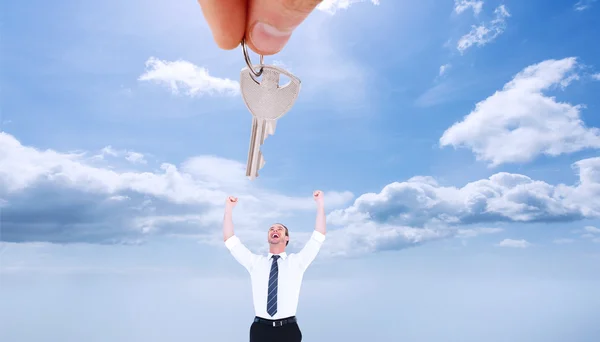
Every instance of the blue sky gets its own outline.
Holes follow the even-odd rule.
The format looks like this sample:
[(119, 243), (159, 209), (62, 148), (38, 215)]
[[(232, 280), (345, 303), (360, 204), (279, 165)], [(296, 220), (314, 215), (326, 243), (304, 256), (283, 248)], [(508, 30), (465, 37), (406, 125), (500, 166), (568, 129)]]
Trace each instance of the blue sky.
[(291, 231), (290, 251), (300, 249), (314, 227), (313, 189), (325, 190), (329, 234), (321, 253), (305, 276), (298, 315), (306, 341), (348, 340), (473, 341), (596, 341), (599, 335), (600, 289), (600, 87), (599, 2), (568, 0), (559, 2), (533, 1), (325, 1), (296, 31), (285, 50), (264, 60), (287, 68), (303, 81), (297, 105), (278, 122), (276, 133), (261, 148), (267, 163), (254, 182), (244, 177), (251, 119), (237, 90), (240, 70), (245, 66), (241, 50), (223, 51), (216, 47), (196, 1), (14, 2), (4, 14), (2, 26), (0, 148), (0, 302), (0, 341), (83, 341), (246, 340), (253, 313), (248, 275), (227, 252), (222, 242), (221, 227), (224, 200), (229, 194), (241, 198), (233, 216), (237, 234), (255, 252), (266, 252), (265, 232), (272, 222), (285, 222)]

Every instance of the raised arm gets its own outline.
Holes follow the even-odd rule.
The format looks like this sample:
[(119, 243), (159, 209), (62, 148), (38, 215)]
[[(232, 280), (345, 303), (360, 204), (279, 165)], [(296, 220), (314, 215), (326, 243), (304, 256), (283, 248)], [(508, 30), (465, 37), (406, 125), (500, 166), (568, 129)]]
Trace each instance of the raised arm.
[(250, 272), (256, 260), (259, 256), (253, 253), (249, 250), (247, 248), (234, 233), (234, 228), (232, 216), (233, 209), (237, 203), (237, 198), (230, 196), (226, 201), (223, 225), (223, 235), (225, 244), (235, 259)]
[(325, 239), (326, 229), (326, 218), (324, 204), (323, 191), (318, 190), (313, 193), (313, 198), (317, 205), (317, 210), (315, 228), (309, 240), (298, 254), (299, 265), (302, 269), (306, 269), (316, 257)]
[(223, 233), (224, 241), (226, 241), (234, 235), (234, 228), (233, 221), (232, 217), (233, 209), (237, 203), (238, 199), (232, 196), (229, 196), (226, 201), (224, 217), (223, 226)]
[(324, 204), (324, 200), (323, 191), (318, 190), (313, 193), (313, 197), (317, 205), (317, 211), (315, 229), (318, 232), (324, 235), (326, 234), (326, 218)]

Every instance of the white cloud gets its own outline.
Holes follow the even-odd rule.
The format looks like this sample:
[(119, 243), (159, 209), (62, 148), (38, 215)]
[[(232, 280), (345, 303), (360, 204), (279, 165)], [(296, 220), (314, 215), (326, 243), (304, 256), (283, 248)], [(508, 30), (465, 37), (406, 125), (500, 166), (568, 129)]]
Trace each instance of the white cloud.
[(106, 146), (101, 150), (99, 154), (92, 156), (92, 160), (105, 160), (107, 156), (120, 158), (122, 157), (131, 163), (136, 164), (147, 164), (147, 160), (145, 158), (144, 154), (138, 152), (125, 150), (121, 150), (115, 149), (111, 146)]
[(116, 195), (114, 196), (109, 197), (109, 200), (118, 201), (124, 201), (130, 199), (128, 196)]
[(584, 239), (588, 239), (594, 242), (596, 242), (600, 241), (600, 228), (599, 228), (592, 226), (585, 226), (583, 229), (579, 230), (575, 230), (574, 233), (581, 233), (580, 237)]
[(352, 5), (356, 3), (364, 2), (369, 1), (374, 5), (379, 5), (380, 1), (378, 0), (323, 0), (317, 7), (317, 9), (330, 14), (335, 14), (338, 10), (343, 9), (348, 9)]
[(430, 227), (420, 228), (398, 225), (377, 223), (370, 221), (358, 221), (349, 223), (341, 229), (331, 230), (328, 234), (328, 242), (323, 248), (323, 254), (330, 256), (353, 256), (381, 251), (396, 250), (417, 246), (429, 242), (454, 236), (454, 231), (450, 229), (446, 229), (442, 227)]
[(446, 72), (451, 66), (451, 64), (447, 64), (440, 66), (439, 71), (439, 76), (443, 76)]
[(579, 181), (572, 186), (562, 184), (552, 185), (542, 181), (536, 181), (524, 175), (501, 172), (490, 177), (469, 183), (461, 188), (450, 186), (441, 186), (432, 177), (414, 177), (404, 182), (395, 182), (387, 185), (378, 193), (366, 193), (356, 198), (350, 207), (333, 211), (329, 214), (328, 219), (333, 225), (345, 226), (362, 222), (373, 222), (384, 225), (418, 227), (447, 226), (463, 228), (464, 224), (487, 224), (495, 222), (561, 222), (600, 217), (600, 157), (581, 160), (572, 166), (579, 171)]
[(587, 232), (594, 234), (600, 234), (600, 228), (597, 228), (593, 226), (585, 226), (584, 229)]
[(166, 86), (175, 94), (179, 94), (181, 88), (185, 90), (185, 94), (189, 96), (194, 96), (206, 94), (213, 95), (217, 94), (228, 95), (235, 95), (239, 94), (239, 84), (237, 81), (211, 76), (206, 68), (199, 67), (190, 62), (179, 60), (171, 62), (160, 60), (154, 57), (150, 57), (146, 63), (146, 72), (139, 77), (138, 81), (149, 81)]
[(455, 4), (454, 11), (458, 14), (459, 14), (470, 8), (472, 9), (475, 15), (477, 15), (481, 12), (484, 2), (480, 0), (455, 0)]
[(131, 162), (134, 163), (146, 164), (148, 162), (144, 159), (144, 155), (140, 153), (136, 152), (127, 152), (126, 159)]
[(491, 22), (482, 24), (478, 26), (472, 26), (471, 31), (460, 38), (457, 45), (457, 49), (462, 53), (474, 45), (483, 46), (492, 41), (506, 30), (506, 18), (510, 17), (510, 14), (504, 5), (501, 5), (494, 10), (495, 17)]
[(600, 73), (595, 73), (597, 74), (593, 74), (592, 77), (594, 80), (600, 80)]
[(101, 155), (100, 153), (99, 157), (102, 158), (107, 155), (112, 156), (118, 156), (119, 154), (119, 152), (113, 149), (112, 146), (105, 146), (101, 151)]
[(498, 246), (502, 247), (519, 248), (526, 248), (530, 246), (531, 244), (525, 240), (524, 239), (518, 240), (509, 239), (505, 239), (498, 243)]
[(552, 156), (579, 151), (588, 148), (600, 148), (600, 129), (586, 127), (579, 115), (583, 106), (556, 101), (554, 97), (546, 96), (543, 92), (554, 88), (567, 86), (571, 81), (578, 78), (575, 70), (577, 63), (575, 58), (567, 58), (560, 60), (548, 60), (529, 66), (520, 72), (500, 90), (484, 100), (476, 104), (475, 109), (460, 122), (456, 123), (446, 130), (440, 139), (441, 146), (467, 147), (476, 154), (478, 160), (488, 161), (491, 167), (506, 163), (529, 162), (541, 154)]
[(596, 0), (581, 0), (574, 4), (574, 9), (577, 11), (582, 11), (590, 8), (591, 6)]

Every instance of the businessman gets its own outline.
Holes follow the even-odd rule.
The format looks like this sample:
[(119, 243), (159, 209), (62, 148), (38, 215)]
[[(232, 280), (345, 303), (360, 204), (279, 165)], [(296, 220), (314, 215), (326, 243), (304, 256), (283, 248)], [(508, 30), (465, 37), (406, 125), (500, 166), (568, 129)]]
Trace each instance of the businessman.
[(288, 254), (284, 251), (289, 242), (290, 235), (287, 227), (279, 223), (274, 224), (268, 229), (267, 240), (271, 251), (265, 256), (252, 253), (240, 240), (234, 233), (232, 212), (238, 200), (234, 197), (227, 197), (225, 209), (223, 231), (225, 244), (235, 259), (249, 271), (251, 279), (255, 317), (250, 329), (250, 342), (302, 342), (302, 334), (296, 319), (296, 313), (302, 279), (305, 271), (317, 255), (325, 238), (326, 226), (323, 191), (315, 191), (312, 196), (317, 205), (316, 226), (310, 238), (301, 251)]

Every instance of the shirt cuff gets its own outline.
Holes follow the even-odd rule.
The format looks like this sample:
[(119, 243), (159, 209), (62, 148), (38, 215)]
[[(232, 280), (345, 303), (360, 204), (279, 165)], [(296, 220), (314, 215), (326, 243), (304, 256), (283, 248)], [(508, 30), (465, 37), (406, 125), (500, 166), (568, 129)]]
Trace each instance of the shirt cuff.
[(230, 250), (232, 250), (236, 245), (240, 243), (240, 239), (237, 236), (233, 235), (225, 241), (225, 246)]
[(316, 231), (313, 231), (312, 235), (311, 239), (312, 238), (321, 243), (324, 242), (325, 238), (325, 235), (320, 232), (315, 230)]

